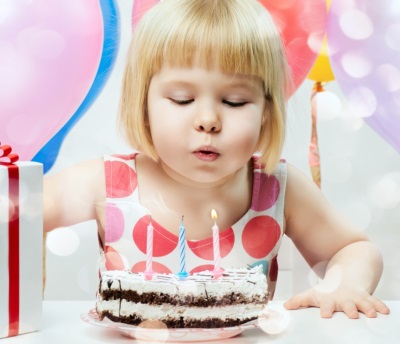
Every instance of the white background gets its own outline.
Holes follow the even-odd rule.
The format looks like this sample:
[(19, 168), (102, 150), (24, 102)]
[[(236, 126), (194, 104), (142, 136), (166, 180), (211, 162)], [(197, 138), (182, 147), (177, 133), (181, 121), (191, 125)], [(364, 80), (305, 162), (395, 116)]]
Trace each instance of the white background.
[[(400, 154), (396, 151), (361, 120), (347, 111), (346, 99), (335, 81), (326, 85), (326, 92), (319, 96), (319, 114), (318, 133), (319, 137), (322, 169), (322, 190), (331, 203), (358, 225), (382, 251), (385, 267), (384, 274), (375, 294), (383, 299), (400, 299), (400, 270), (398, 266), (400, 259)], [(115, 124), (124, 60), (131, 33), (131, 13), (133, 0), (118, 1), (121, 21), (121, 43), (116, 64), (108, 82), (96, 100), (94, 104), (67, 136), (62, 146), (56, 163), (48, 174), (53, 174), (77, 162), (113, 153), (130, 153), (129, 149), (120, 138)], [(94, 299), (97, 287), (98, 275), (98, 249), (96, 227), (92, 221), (67, 228), (59, 229), (50, 233), (47, 242), (47, 282), (45, 292), (45, 299)], [(290, 100), (287, 127), (287, 138), (283, 157), (310, 176), (308, 164), (308, 149), (311, 132), (310, 98), (313, 81), (306, 80)], [(316, 281), (303, 260), (289, 240), (285, 239), (280, 254), (280, 271), (275, 299), (286, 299), (295, 292), (305, 289)]]

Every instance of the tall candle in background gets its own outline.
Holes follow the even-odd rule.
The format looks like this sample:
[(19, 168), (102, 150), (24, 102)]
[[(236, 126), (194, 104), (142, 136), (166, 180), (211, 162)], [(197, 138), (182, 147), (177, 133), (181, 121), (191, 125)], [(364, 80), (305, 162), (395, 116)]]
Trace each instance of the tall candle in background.
[(154, 274), (154, 273), (152, 269), (153, 249), (154, 229), (152, 225), (152, 219), (150, 215), (150, 221), (147, 227), (147, 236), (146, 257), (146, 269), (144, 273), (146, 278), (151, 280)]
[(213, 242), (214, 262), (214, 269), (213, 274), (214, 272), (214, 278), (218, 278), (222, 275), (222, 271), (220, 267), (221, 258), (220, 254), (219, 237), (219, 228), (217, 224), (216, 225), (217, 213), (214, 209), (212, 209), (211, 214), (212, 219), (214, 220), (214, 224), (212, 228), (213, 238)]
[(183, 223), (183, 219), (184, 217), (182, 216), (181, 224), (179, 228), (179, 250), (180, 256), (179, 254), (180, 262), (180, 269), (177, 275), (182, 279), (187, 278), (188, 274), (186, 270), (186, 260), (185, 249), (186, 243), (185, 234), (186, 230)]

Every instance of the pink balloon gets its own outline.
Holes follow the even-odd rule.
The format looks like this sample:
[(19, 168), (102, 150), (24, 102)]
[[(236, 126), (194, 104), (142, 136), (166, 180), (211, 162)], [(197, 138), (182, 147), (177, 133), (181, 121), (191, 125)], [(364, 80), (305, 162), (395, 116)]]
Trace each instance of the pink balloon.
[(155, 4), (160, 2), (160, 0), (135, 0), (133, 5), (132, 14), (132, 26), (135, 26), (137, 23), (148, 9), (149, 9)]
[(34, 1), (18, 0), (2, 0), (0, 19), (0, 138), (3, 144), (9, 144), (22, 160), (30, 160), (37, 152), (71, 117), (82, 102), (91, 86), (97, 71), (101, 56), (103, 40), (103, 25), (101, 8), (98, 0), (38, 0)]
[(331, 64), (336, 80), (347, 98), (349, 105), (349, 109), (353, 114), (362, 118), (380, 135), (400, 153), (400, 6), (398, 1), (388, 0), (375, 1), (359, 0), (334, 0), (331, 4), (328, 20), (328, 47), (331, 58)]

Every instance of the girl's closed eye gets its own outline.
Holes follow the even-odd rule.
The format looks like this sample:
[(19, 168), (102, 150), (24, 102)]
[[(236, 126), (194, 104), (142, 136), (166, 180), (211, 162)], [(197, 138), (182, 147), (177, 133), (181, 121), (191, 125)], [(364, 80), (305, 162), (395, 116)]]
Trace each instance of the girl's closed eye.
[(246, 101), (233, 101), (223, 100), (222, 102), (227, 105), (231, 107), (239, 107), (244, 106), (249, 103)]
[(187, 105), (193, 102), (195, 100), (193, 99), (181, 99), (169, 98), (171, 102), (172, 102), (179, 105)]

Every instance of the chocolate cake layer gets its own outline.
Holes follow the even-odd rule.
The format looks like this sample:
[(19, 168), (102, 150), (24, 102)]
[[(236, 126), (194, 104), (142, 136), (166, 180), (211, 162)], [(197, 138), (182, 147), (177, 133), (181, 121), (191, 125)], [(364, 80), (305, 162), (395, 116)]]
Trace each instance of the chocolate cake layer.
[[(223, 320), (219, 318), (208, 318), (200, 320), (192, 319), (185, 319), (182, 317), (171, 319), (173, 318), (159, 319), (161, 321), (169, 328), (214, 328), (229, 327), (238, 326), (247, 322), (257, 319), (257, 317), (243, 319), (235, 318), (237, 319), (232, 318), (227, 320)], [(131, 325), (139, 326), (143, 321), (149, 320), (135, 314), (129, 316), (123, 317), (125, 316), (119, 317), (114, 315), (108, 312), (104, 312), (100, 314), (100, 319), (104, 319), (105, 317), (113, 321)]]
[(138, 292), (130, 290), (125, 291), (117, 290), (107, 290), (99, 292), (104, 301), (124, 299), (124, 300), (137, 303), (139, 302), (154, 305), (160, 305), (166, 303), (173, 305), (186, 305), (190, 307), (205, 307), (211, 304), (215, 306), (222, 306), (234, 303), (239, 304), (246, 304), (251, 302), (262, 303), (267, 301), (258, 296), (256, 296), (251, 299), (247, 296), (240, 293), (231, 293), (219, 298), (215, 296), (197, 297), (194, 295), (180, 295), (178, 289), (176, 295), (172, 297), (168, 294), (152, 292), (139, 294)]

